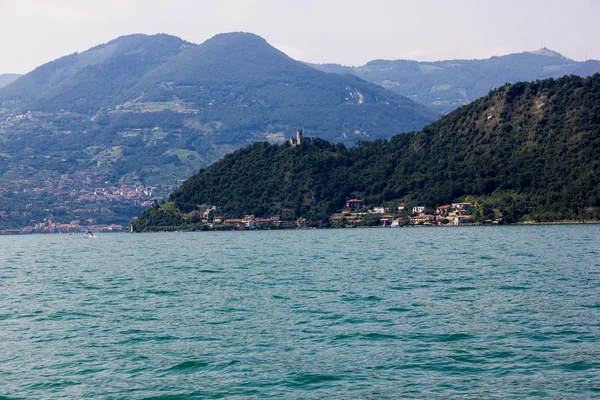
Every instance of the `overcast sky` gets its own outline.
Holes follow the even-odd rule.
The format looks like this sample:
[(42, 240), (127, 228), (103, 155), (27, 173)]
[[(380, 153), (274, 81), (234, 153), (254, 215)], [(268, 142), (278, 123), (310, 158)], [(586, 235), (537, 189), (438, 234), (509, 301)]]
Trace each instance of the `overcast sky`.
[(427, 61), (458, 58), (486, 58), (491, 56), (537, 49), (543, 45), (576, 60), (587, 58), (600, 59), (600, 0), (412, 0), (209, 0), (0, 0), (0, 73), (12, 72), (25, 73), (44, 63), (68, 54), (84, 50), (122, 35), (134, 33), (168, 33), (198, 44), (220, 32), (243, 31), (256, 33), (295, 59), (312, 62), (334, 62), (349, 65), (361, 65), (372, 59), (411, 59)]

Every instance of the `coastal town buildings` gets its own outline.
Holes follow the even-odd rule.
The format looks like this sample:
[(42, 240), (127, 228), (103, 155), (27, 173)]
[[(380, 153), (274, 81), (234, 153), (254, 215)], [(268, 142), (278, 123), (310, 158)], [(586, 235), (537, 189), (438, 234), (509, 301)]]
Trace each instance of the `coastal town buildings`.
[[(330, 217), (330, 221), (334, 226), (345, 225), (372, 225), (373, 221), (368, 216), (372, 214), (384, 214), (376, 221), (380, 227), (395, 227), (415, 225), (461, 225), (470, 218), (470, 214), (473, 209), (474, 205), (469, 202), (454, 203), (449, 205), (443, 205), (433, 208), (421, 205), (409, 208), (404, 202), (394, 208), (379, 206), (375, 206), (371, 208), (363, 206), (362, 201), (358, 199), (346, 200), (346, 205), (340, 214), (334, 214)], [(435, 214), (425, 214), (428, 209), (435, 209)], [(397, 210), (396, 214), (389, 213), (389, 210)], [(412, 210), (412, 214), (408, 215), (408, 210)]]
[(473, 204), (469, 202), (462, 202), (458, 203), (452, 203), (451, 206), (452, 210), (454, 210), (458, 213), (463, 213), (467, 211), (472, 207), (473, 207)]
[(425, 206), (416, 206), (412, 208), (412, 213), (418, 215), (423, 215), (425, 210)]
[(358, 210), (362, 208), (362, 201), (357, 199), (349, 199), (351, 200), (347, 200), (346, 203), (345, 208), (348, 210)]
[(428, 224), (432, 224), (435, 220), (435, 216), (431, 215), (416, 215), (418, 216), (413, 216), (409, 218), (411, 224), (421, 224), (419, 223)]
[[(406, 204), (376, 206), (366, 207), (361, 199), (347, 199), (344, 208), (338, 213), (332, 214), (329, 219), (331, 226), (336, 227), (369, 226), (394, 227), (421, 225), (461, 225), (471, 220), (471, 213), (476, 209), (472, 202), (460, 202), (432, 207), (420, 205), (410, 207)], [(218, 206), (200, 204), (197, 209), (185, 215), (184, 219), (193, 224), (199, 223), (213, 229), (231, 229), (242, 230), (263, 229), (306, 228), (313, 224), (305, 218), (283, 220), (280, 215), (263, 216), (247, 215), (241, 218), (227, 218), (219, 213)], [(98, 223), (95, 218), (74, 218), (68, 222), (62, 222), (50, 217), (38, 223), (30, 224), (17, 229), (0, 230), (0, 234), (49, 233), (67, 233), (91, 231), (98, 232), (117, 232), (125, 230), (122, 224), (108, 224)], [(80, 196), (84, 195), (97, 199), (103, 199), (107, 202), (117, 202), (124, 198), (128, 198), (151, 203), (156, 207), (161, 207), (156, 200), (149, 200), (148, 195), (156, 191), (151, 187), (124, 186), (117, 188), (96, 188), (92, 190), (76, 190), (77, 197), (72, 204), (80, 204), (74, 211), (80, 213), (101, 211), (103, 206), (97, 207), (98, 202), (84, 206), (88, 198), (82, 201)], [(0, 218), (9, 217), (15, 211), (0, 210)], [(487, 223), (498, 223), (498, 219), (490, 219)], [(25, 209), (31, 209), (34, 205), (28, 204)], [(426, 213), (427, 210), (435, 210), (435, 213)]]
[(438, 206), (436, 209), (436, 215), (440, 216), (445, 217), (451, 212), (452, 208), (452, 206), (450, 205), (441, 205), (443, 206)]
[[(115, 231), (127, 224), (131, 214), (140, 212), (155, 200), (165, 196), (177, 188), (180, 182), (167, 185), (143, 185), (139, 183), (111, 185), (104, 176), (80, 171), (72, 175), (63, 174), (56, 178), (49, 177), (45, 179), (17, 179), (3, 185), (0, 181), (0, 192), (4, 199), (0, 204), (0, 234), (35, 233), (73, 232), (79, 229), (73, 226), (72, 221), (80, 220), (84, 230), (89, 224), (87, 219), (100, 220), (102, 226), (97, 230)], [(56, 222), (56, 226), (44, 224), (49, 218)], [(125, 213), (130, 216), (123, 218), (118, 215)], [(11, 229), (2, 229), (9, 225)], [(17, 224), (18, 228), (11, 228)]]

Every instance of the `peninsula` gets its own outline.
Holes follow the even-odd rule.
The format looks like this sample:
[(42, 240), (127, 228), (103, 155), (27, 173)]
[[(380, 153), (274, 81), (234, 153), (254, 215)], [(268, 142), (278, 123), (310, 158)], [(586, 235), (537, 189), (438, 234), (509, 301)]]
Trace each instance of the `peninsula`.
[[(363, 141), (351, 148), (317, 138), (299, 143), (293, 141), (280, 144), (258, 143), (232, 153), (188, 179), (161, 205), (156, 203), (132, 224), (132, 231), (144, 231), (216, 228), (218, 223), (203, 214), (209, 209), (224, 221), (251, 218), (288, 221), (280, 226), (329, 227), (365, 219), (349, 211), (360, 211), (363, 215), (377, 214), (374, 224), (385, 223), (375, 207), (385, 215), (394, 211), (388, 218), (390, 225), (398, 219), (427, 223), (448, 219), (447, 223), (478, 222), (516, 223), (529, 221), (600, 220), (600, 73), (589, 78), (571, 77), (505, 85), (473, 103), (460, 108), (418, 132), (397, 135), (388, 140)], [(360, 210), (352, 210), (347, 200), (360, 200)], [(452, 204), (469, 203), (468, 210), (458, 210)], [(397, 213), (403, 203), (411, 212)]]

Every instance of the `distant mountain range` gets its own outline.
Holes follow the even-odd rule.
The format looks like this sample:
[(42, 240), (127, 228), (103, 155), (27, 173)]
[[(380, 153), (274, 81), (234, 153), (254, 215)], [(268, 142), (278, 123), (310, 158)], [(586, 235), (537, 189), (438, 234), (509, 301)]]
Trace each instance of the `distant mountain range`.
[(169, 202), (161, 207), (155, 206), (143, 213), (134, 225), (136, 231), (200, 228), (198, 214), (199, 206), (216, 206), (218, 215), (229, 217), (281, 215), (283, 219), (307, 218), (310, 225), (327, 226), (331, 215), (341, 209), (347, 199), (358, 198), (367, 206), (385, 205), (395, 210), (400, 201), (412, 206), (422, 205), (429, 208), (459, 200), (477, 200), (477, 209), (472, 218), (476, 220), (499, 218), (504, 222), (533, 220), (550, 221), (600, 218), (600, 73), (588, 78), (566, 77), (529, 83), (507, 84), (478, 100), (449, 114), (415, 134), (399, 134), (387, 141), (362, 142), (360, 146), (351, 148), (319, 140), (299, 146), (258, 143), (230, 154), (187, 180), (169, 198)]
[(18, 74), (0, 74), (0, 88), (1, 88), (13, 82), (22, 75)]
[[(73, 54), (41, 66), (0, 90), (0, 100), (15, 109), (55, 113), (62, 110), (103, 118), (110, 124), (116, 120), (130, 119), (130, 127), (140, 127), (149, 112), (163, 112), (171, 127), (194, 129), (198, 137), (214, 136), (217, 142), (236, 146), (257, 138), (282, 137), (302, 126), (316, 136), (353, 143), (358, 139), (388, 137), (398, 132), (416, 130), (438, 118), (438, 114), (423, 106), (376, 85), (356, 78), (323, 73), (289, 58), (256, 35), (245, 33), (220, 34), (198, 46), (169, 35), (135, 35), (122, 37), (79, 54)], [(126, 127), (117, 123), (118, 130)]]
[(572, 74), (584, 77), (600, 72), (600, 61), (590, 60), (583, 62), (574, 61), (546, 48), (535, 51), (519, 53), (479, 60), (452, 60), (433, 62), (423, 62), (407, 60), (373, 60), (362, 66), (356, 67), (349, 67), (336, 64), (309, 64), (323, 71), (341, 74), (352, 74), (384, 87), (444, 114), (484, 96), (491, 90), (508, 83), (559, 77)]

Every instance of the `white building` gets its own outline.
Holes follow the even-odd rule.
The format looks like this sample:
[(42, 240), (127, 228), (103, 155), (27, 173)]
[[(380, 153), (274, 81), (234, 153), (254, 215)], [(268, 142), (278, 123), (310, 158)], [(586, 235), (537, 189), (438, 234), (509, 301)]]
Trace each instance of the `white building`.
[(423, 215), (425, 210), (425, 206), (414, 206), (412, 210), (413, 214), (422, 215)]

